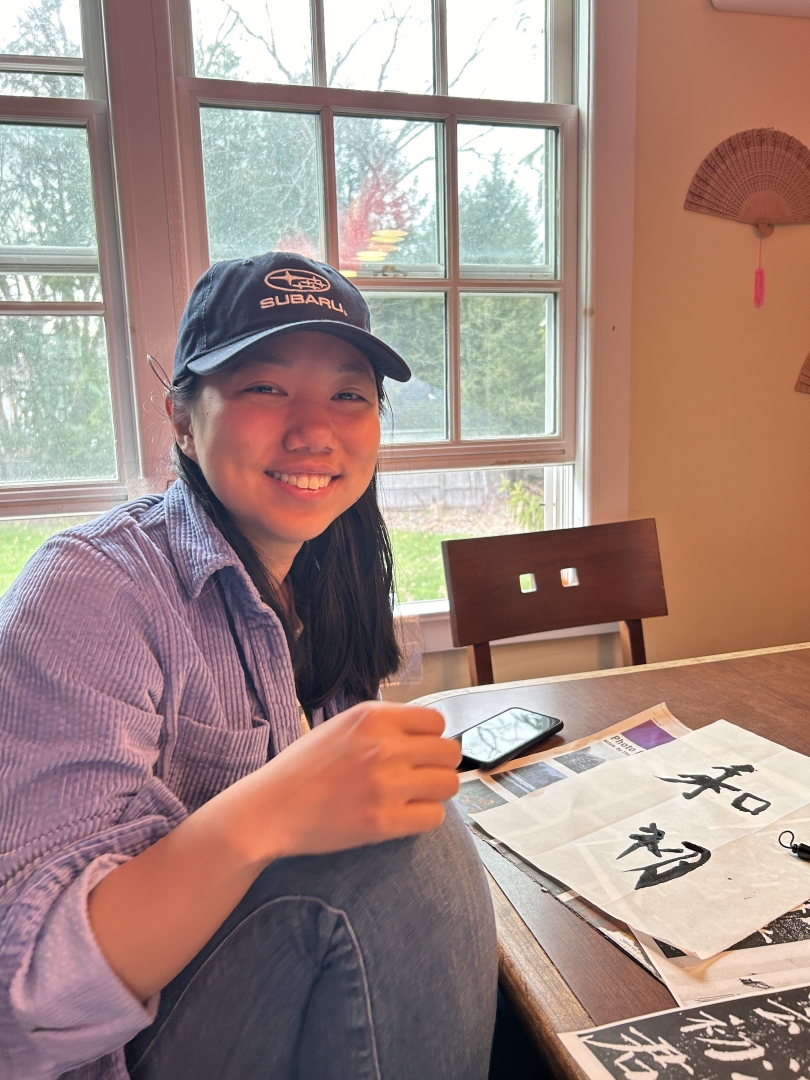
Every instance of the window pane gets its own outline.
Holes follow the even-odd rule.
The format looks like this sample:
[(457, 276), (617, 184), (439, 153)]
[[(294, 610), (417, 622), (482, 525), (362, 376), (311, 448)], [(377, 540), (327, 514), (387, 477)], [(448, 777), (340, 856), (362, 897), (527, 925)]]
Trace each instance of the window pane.
[(210, 256), (212, 261), (247, 256), (274, 249), (298, 252), (310, 257), (321, 258), (323, 250), (322, 229), (319, 117), (310, 114), (235, 109), (201, 108), (201, 124)]
[(195, 73), (201, 77), (232, 79), (287, 84), (312, 84), (311, 39), (309, 4), (302, 0), (286, 4), (258, 3), (254, 0), (192, 0)]
[(444, 294), (398, 294), (364, 293), (371, 313), (372, 331), (401, 354), (412, 369), (412, 378), (406, 384), (387, 379), (385, 387), (391, 408), (390, 422), (384, 426), (383, 441), (390, 443), (431, 442), (447, 438), (445, 299)]
[(556, 199), (553, 191), (555, 175), (555, 131), (541, 128), (458, 124), (459, 216), (460, 259), (463, 276), (495, 276), (547, 278), (555, 277), (554, 232)]
[(390, 0), (386, 4), (376, 0), (324, 0), (325, 38), (328, 85), (356, 89), (394, 91), (424, 94), (433, 91), (433, 53), (431, 0)]
[(450, 94), (465, 97), (513, 100), (546, 101), (546, 0), (504, 0), (495, 6), (488, 0), (446, 0), (447, 20), (448, 85)]
[(30, 557), (48, 538), (56, 533), (91, 520), (93, 516), (81, 515), (72, 515), (63, 517), (44, 517), (28, 519), (0, 519), (0, 595), (6, 592)]
[(567, 527), (571, 525), (569, 503), (562, 516), (551, 502), (561, 487), (560, 474), (570, 477), (572, 465), (515, 467), (506, 469), (450, 470), (432, 472), (380, 473), (380, 503), (391, 535), (395, 561), (397, 599), (401, 603), (441, 599), (447, 596), (440, 545), (441, 540), (542, 530), (546, 527)]
[(103, 319), (98, 316), (13, 316), (0, 317), (0, 483), (36, 483), (49, 481), (112, 478), (117, 474), (106, 347)]
[(460, 296), (462, 438), (468, 439), (513, 438), (540, 436), (552, 433), (555, 427), (554, 393), (550, 384), (553, 374), (553, 336), (549, 334), (549, 316), (552, 306), (551, 297), (537, 294), (468, 294)]
[(19, 55), (58, 56), (78, 57), (82, 55), (81, 40), (80, 7), (79, 0), (29, 0), (25, 3), (11, 1), (0, 5), (0, 53)]
[[(56, 274), (16, 273), (4, 274), (0, 271), (0, 300), (9, 301), (30, 301), (39, 302), (54, 301), (99, 302), (102, 298), (99, 274)], [(4, 261), (0, 256), (0, 268)]]
[(81, 128), (1, 123), (0, 128), (0, 256), (7, 245), (34, 249), (38, 247), (83, 249), (84, 253), (92, 256), (96, 249), (96, 237), (88, 147), (85, 130)]
[(340, 244), (340, 269), (348, 276), (443, 276), (443, 261), (437, 218), (436, 149), (440, 125), (423, 122), (337, 116), (335, 123), (336, 164)]
[(78, 75), (70, 75), (12, 72), (0, 72), (0, 94), (12, 96), (41, 96), (50, 97), (81, 98), (85, 96), (84, 76)]

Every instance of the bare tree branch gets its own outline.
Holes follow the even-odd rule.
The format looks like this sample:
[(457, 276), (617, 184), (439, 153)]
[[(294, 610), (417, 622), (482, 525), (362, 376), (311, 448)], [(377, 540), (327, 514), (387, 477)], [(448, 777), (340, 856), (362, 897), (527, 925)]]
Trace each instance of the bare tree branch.
[(488, 31), (497, 20), (498, 16), (494, 16), (489, 23), (480, 34), (473, 52), (464, 63), (460, 69), (457, 75), (448, 86), (448, 91), (456, 85), (469, 65), (483, 53), (482, 42)]
[(344, 64), (355, 48), (365, 36), (374, 26), (379, 24), (381, 20), (376, 17), (368, 26), (351, 44), (344, 55), (337, 52), (335, 61), (329, 74), (328, 80), (329, 86), (334, 83), (336, 74), (342, 65)]
[[(399, 34), (403, 24), (408, 17), (411, 9), (410, 5), (402, 16), (397, 16), (391, 5), (391, 16), (396, 23), (391, 47), (388, 55), (381, 66), (380, 72), (377, 83), (377, 91), (382, 90), (383, 83), (385, 79), (388, 67), (395, 53), (398, 42)], [(389, 21), (387, 17), (382, 21)]]
[(234, 28), (238, 23), (250, 38), (261, 43), (286, 79), (292, 84), (296, 83), (300, 77), (291, 72), (282, 62), (277, 47), (271, 18), (267, 3), (264, 5), (270, 27), (270, 41), (260, 34), (250, 29), (245, 22), (240, 13), (235, 10), (232, 4), (227, 3), (227, 8), (234, 17)]

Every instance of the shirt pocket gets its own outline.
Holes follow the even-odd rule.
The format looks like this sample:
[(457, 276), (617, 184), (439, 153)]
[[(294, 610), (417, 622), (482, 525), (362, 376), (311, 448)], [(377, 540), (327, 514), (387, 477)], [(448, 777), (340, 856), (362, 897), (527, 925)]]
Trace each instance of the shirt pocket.
[(253, 727), (236, 730), (204, 724), (187, 715), (177, 714), (177, 736), (165, 782), (191, 812), (242, 777), (252, 772), (266, 762), (270, 732), (270, 725), (265, 718), (253, 717)]

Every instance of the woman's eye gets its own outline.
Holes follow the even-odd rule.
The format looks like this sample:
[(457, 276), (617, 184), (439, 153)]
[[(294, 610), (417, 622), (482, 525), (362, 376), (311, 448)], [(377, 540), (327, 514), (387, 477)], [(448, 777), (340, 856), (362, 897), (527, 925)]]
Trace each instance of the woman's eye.
[(335, 399), (342, 400), (362, 401), (366, 400), (362, 395), (356, 392), (348, 391), (344, 391), (335, 395)]
[(262, 384), (247, 388), (249, 393), (256, 393), (272, 395), (277, 395), (282, 393), (277, 387)]

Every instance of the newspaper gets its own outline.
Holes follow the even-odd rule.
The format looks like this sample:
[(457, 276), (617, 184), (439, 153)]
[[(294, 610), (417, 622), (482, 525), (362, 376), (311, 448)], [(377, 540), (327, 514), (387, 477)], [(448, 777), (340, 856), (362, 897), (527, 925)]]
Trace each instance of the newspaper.
[(561, 1033), (559, 1038), (590, 1080), (654, 1080), (658, 1077), (689, 1080), (789, 1080), (810, 1080), (810, 986), (805, 986), (719, 1002), (706, 1007), (669, 1010), (577, 1032)]
[(704, 960), (697, 959), (641, 933), (637, 934), (638, 940), (680, 1006), (695, 1006), (734, 996), (742, 996), (758, 991), (779, 990), (799, 984), (810, 984), (810, 901), (806, 901), (736, 944), (731, 949)]
[(594, 734), (569, 743), (512, 760), (490, 771), (472, 770), (460, 774), (460, 791), (455, 801), (463, 816), (519, 800), (525, 796), (566, 778), (577, 776), (609, 761), (635, 755), (689, 733), (689, 729), (675, 718), (663, 702)]
[(706, 959), (726, 949), (804, 900), (810, 883), (810, 869), (779, 847), (776, 836), (785, 828), (802, 835), (810, 831), (810, 762), (803, 756), (724, 721), (718, 722), (632, 757), (604, 762), (603, 766), (527, 794), (524, 798), (471, 815), (484, 829), (545, 872), (564, 882), (616, 919), (683, 951)]

